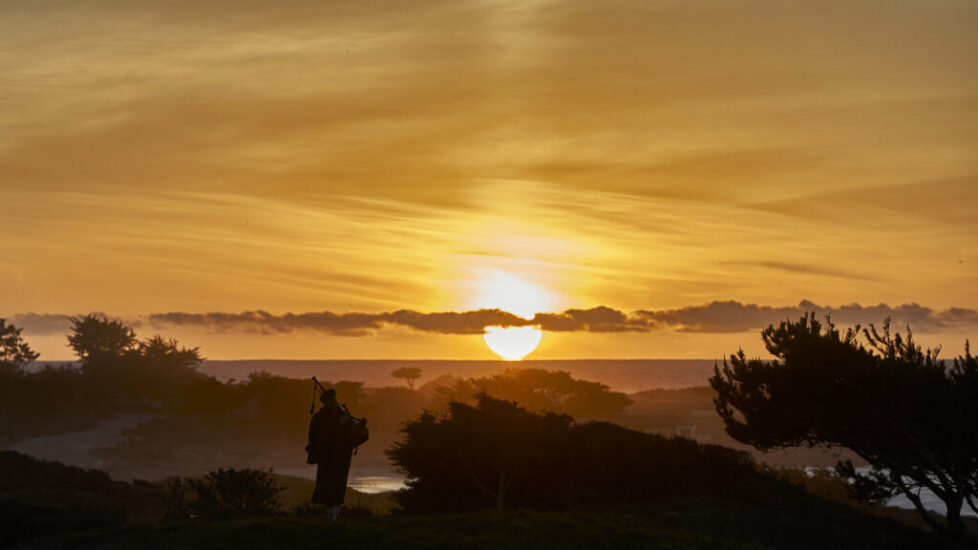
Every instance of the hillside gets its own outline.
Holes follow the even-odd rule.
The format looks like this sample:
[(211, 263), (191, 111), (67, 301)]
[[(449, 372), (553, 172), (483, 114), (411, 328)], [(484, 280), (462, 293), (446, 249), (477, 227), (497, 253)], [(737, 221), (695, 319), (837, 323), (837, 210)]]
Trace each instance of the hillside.
[(641, 508), (617, 512), (541, 512), (519, 511), (500, 514), (488, 512), (457, 515), (423, 516), (399, 515), (345, 519), (336, 525), (328, 525), (323, 518), (279, 518), (217, 522), (193, 521), (150, 527), (90, 531), (25, 542), (15, 548), (44, 550), (55, 547), (108, 550), (136, 548), (151, 549), (211, 548), (232, 550), (328, 548), (343, 549), (449, 549), (456, 548), (498, 550), (531, 548), (540, 550), (555, 549), (621, 550), (626, 549), (771, 549), (834, 550), (841, 548), (892, 550), (963, 548), (898, 523), (858, 514), (842, 507), (823, 504), (801, 509), (793, 506), (771, 509), (747, 504), (701, 500), (670, 500), (649, 503)]

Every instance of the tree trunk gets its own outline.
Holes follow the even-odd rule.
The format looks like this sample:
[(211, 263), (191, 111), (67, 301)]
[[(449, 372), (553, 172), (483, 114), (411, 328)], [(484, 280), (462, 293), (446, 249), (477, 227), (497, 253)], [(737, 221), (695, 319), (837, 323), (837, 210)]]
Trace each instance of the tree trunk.
[(961, 509), (964, 501), (959, 497), (955, 496), (949, 498), (944, 502), (947, 508), (946, 519), (949, 530), (957, 536), (967, 536), (965, 525), (961, 517)]
[(498, 491), (497, 489), (496, 496), (497, 512), (502, 512), (504, 509), (504, 504), (505, 494), (509, 484), (509, 480), (507, 480), (503, 473), (499, 471), (498, 475), (499, 479)]

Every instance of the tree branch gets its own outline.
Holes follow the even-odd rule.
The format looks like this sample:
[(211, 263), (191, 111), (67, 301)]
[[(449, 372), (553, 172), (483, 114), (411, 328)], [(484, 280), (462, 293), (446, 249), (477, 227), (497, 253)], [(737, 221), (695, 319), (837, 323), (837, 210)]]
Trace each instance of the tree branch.
[(929, 525), (936, 531), (942, 531), (946, 530), (946, 526), (937, 521), (923, 505), (919, 495), (910, 490), (904, 483), (901, 476), (895, 473), (891, 473), (891, 478), (894, 482), (913, 504), (917, 511), (925, 521)]
[(465, 469), (475, 483), (478, 487), (480, 489), (488, 495), (495, 498), (497, 493), (492, 491), (485, 486), (478, 478), (469, 465), (467, 460), (459, 453), (457, 456)]

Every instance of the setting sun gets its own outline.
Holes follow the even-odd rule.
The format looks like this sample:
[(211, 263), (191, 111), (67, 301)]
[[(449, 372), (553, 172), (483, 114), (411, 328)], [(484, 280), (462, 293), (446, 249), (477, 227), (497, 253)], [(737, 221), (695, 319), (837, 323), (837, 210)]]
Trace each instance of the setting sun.
[(495, 326), (486, 327), (484, 338), (486, 343), (492, 351), (504, 359), (511, 361), (520, 360), (536, 349), (542, 338), (542, 330), (532, 326), (507, 328)]
[[(547, 311), (551, 306), (551, 296), (549, 292), (537, 285), (504, 271), (495, 270), (488, 273), (479, 283), (479, 295), (475, 305), (480, 308), (502, 310), (530, 320), (536, 313)], [(505, 360), (520, 360), (535, 350), (542, 339), (542, 331), (535, 326), (513, 327), (487, 326), (483, 338), (490, 349)]]

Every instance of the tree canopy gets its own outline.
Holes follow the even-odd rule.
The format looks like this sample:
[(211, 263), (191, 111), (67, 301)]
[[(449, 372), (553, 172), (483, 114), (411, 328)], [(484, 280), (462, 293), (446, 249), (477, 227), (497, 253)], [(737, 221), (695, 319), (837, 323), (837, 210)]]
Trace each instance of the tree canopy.
[(408, 474), (407, 489), (396, 496), (407, 511), (458, 511), (492, 507), (499, 511), (506, 507), (557, 508), (622, 505), (666, 495), (717, 494), (741, 497), (771, 480), (763, 477), (747, 453), (723, 447), (703, 445), (685, 438), (669, 438), (631, 430), (606, 422), (575, 423), (570, 416), (552, 413), (536, 414), (512, 402), (479, 394), (475, 406), (452, 401), (443, 417), (427, 413), (403, 427), (404, 439), (387, 450), (392, 462)]
[(83, 317), (71, 317), (72, 333), (68, 335), (69, 345), (83, 362), (89, 362), (94, 360), (115, 357), (120, 357), (135, 349), (137, 345), (136, 336), (132, 328), (117, 320), (111, 320), (97, 314), (91, 314)]
[[(710, 383), (716, 393), (715, 404), (731, 437), (762, 450), (803, 445), (846, 447), (870, 464), (870, 472), (861, 474), (849, 461), (838, 464), (837, 471), (851, 481), (854, 494), (866, 500), (883, 500), (901, 492), (912, 502), (926, 522), (936, 529), (964, 533), (960, 512), (966, 502), (974, 511), (978, 484), (978, 363), (969, 351), (952, 362), (938, 360), (939, 350), (921, 349), (909, 331), (906, 336), (891, 333), (888, 320), (879, 330), (873, 326), (861, 331), (859, 326), (842, 331), (830, 322), (823, 325), (811, 313), (794, 322), (786, 321), (761, 331), (765, 346), (775, 360), (748, 359), (742, 350), (716, 368)], [(923, 507), (919, 492), (926, 487), (947, 504), (946, 522), (941, 522)]]
[(413, 389), (414, 381), (420, 377), (422, 373), (422, 369), (415, 367), (402, 367), (392, 371), (391, 375), (396, 378), (406, 379), (409, 389)]
[(34, 351), (21, 337), (22, 328), (18, 328), (11, 324), (7, 324), (5, 319), (0, 318), (0, 369), (5, 368), (14, 370), (19, 372), (24, 366), (38, 358), (39, 354)]

